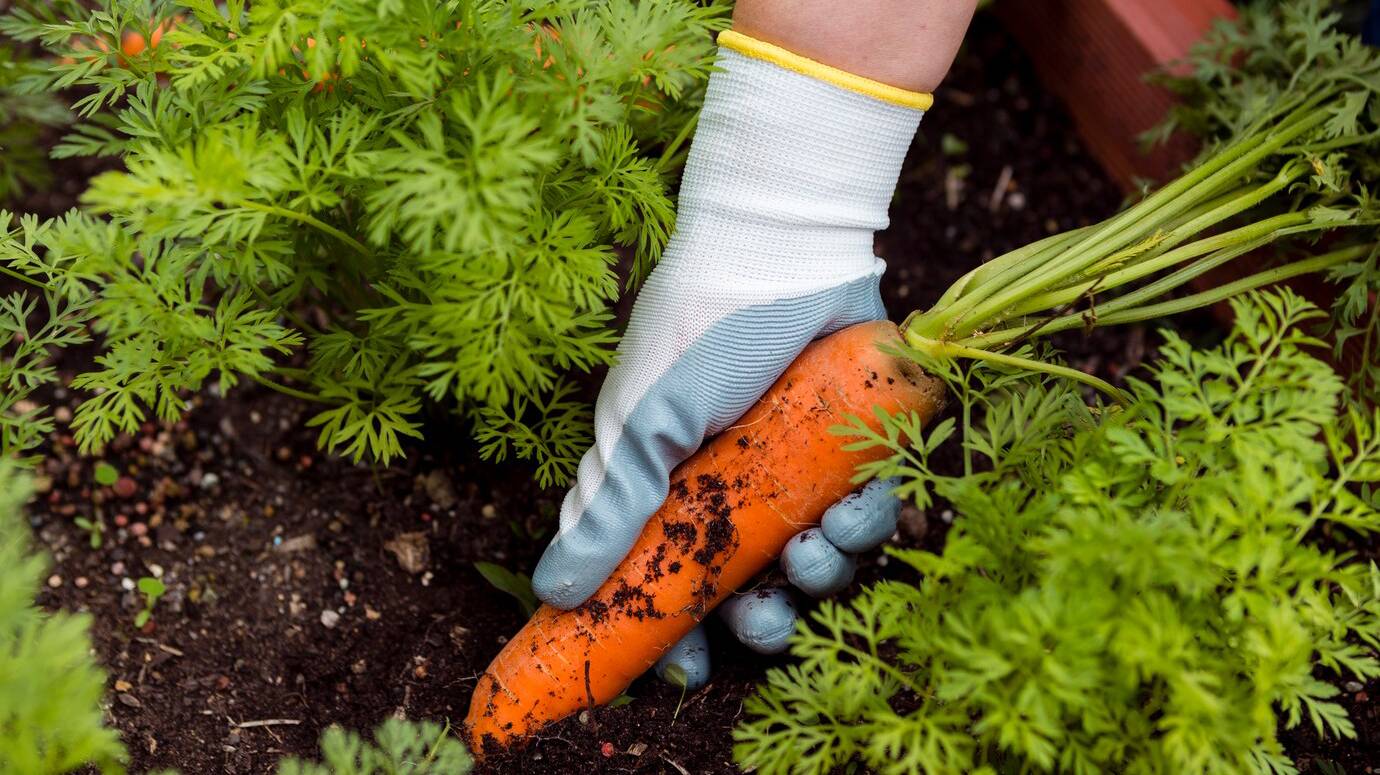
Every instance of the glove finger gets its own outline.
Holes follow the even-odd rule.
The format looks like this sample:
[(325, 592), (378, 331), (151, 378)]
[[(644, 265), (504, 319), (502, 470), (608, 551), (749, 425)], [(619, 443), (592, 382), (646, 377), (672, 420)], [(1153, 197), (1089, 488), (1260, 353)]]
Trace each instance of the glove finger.
[[(667, 340), (686, 335), (682, 330), (670, 334), (635, 314), (620, 350), (620, 361), (611, 371), (596, 405), (596, 444), (581, 460), (576, 483), (562, 504), (560, 529), (533, 572), (533, 590), (541, 600), (564, 609), (574, 608), (595, 592), (631, 548), (646, 522), (664, 500), (669, 488), (669, 472), (697, 449), (704, 439), (731, 425), (765, 392), (812, 338), (876, 316), (881, 310), (876, 276), (867, 276), (843, 285), (787, 299), (730, 310), (701, 333), (679, 355)], [(654, 275), (639, 298), (653, 309), (675, 309), (687, 303)], [(687, 312), (672, 314), (673, 319), (696, 319)], [(648, 374), (660, 375), (648, 384)]]
[(855, 554), (872, 550), (879, 546), (895, 533), (902, 502), (891, 493), (900, 483), (898, 478), (871, 481), (859, 491), (846, 497), (826, 511), (822, 520), (821, 528), (825, 538), (841, 551)]
[(674, 685), (679, 685), (678, 681), (668, 675), (668, 670), (673, 666), (679, 667), (683, 673), (685, 688), (691, 692), (704, 686), (709, 681), (711, 666), (707, 636), (702, 626), (696, 626), (660, 658), (654, 667), (657, 676)]
[(718, 609), (721, 617), (740, 642), (758, 653), (767, 654), (783, 653), (787, 648), (790, 635), (794, 632), (798, 615), (787, 591), (779, 588), (756, 590), (733, 596), (723, 602)]
[(781, 558), (781, 565), (791, 583), (805, 593), (813, 597), (826, 597), (844, 589), (851, 582), (856, 566), (853, 557), (841, 551), (825, 537), (821, 528), (812, 528), (797, 535), (788, 542)]

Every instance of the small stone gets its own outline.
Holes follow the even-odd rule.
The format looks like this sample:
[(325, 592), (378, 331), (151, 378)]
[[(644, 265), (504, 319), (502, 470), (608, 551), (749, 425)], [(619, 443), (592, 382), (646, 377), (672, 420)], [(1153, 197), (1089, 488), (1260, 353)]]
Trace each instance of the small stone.
[(161, 565), (157, 564), (149, 564), (147, 567), (151, 575), (156, 578), (162, 578), (165, 571)]
[(589, 721), (590, 715), (588, 710), (582, 710), (578, 715), (577, 719), (579, 723), (583, 725), (587, 725)]
[(114, 524), (118, 527), (124, 527), (129, 524), (129, 520), (127, 516), (122, 514), (118, 514), (113, 518)]
[(219, 476), (213, 472), (208, 472), (202, 476), (200, 483), (200, 487), (205, 490), (211, 489), (217, 486), (220, 481)]
[(89, 579), (84, 576), (80, 576), (76, 578), (75, 577), (74, 582), (75, 586), (80, 589), (86, 589), (89, 585)]
[(361, 659), (352, 664), (351, 669), (353, 673), (358, 675), (366, 672), (367, 668), (367, 663), (365, 659)]
[(133, 708), (142, 708), (142, 703), (132, 695), (127, 693), (119, 693), (117, 696), (118, 701), (127, 706)]
[(1364, 690), (1364, 685), (1357, 681), (1352, 680), (1345, 683), (1344, 687), (1347, 692), (1354, 694)]
[(60, 423), (64, 424), (68, 423), (72, 420), (73, 416), (71, 409), (65, 406), (59, 406), (54, 411), (53, 415), (55, 420)]
[(452, 644), (458, 652), (463, 652), (470, 632), (468, 629), (459, 625), (453, 625), (449, 631), (449, 638)]
[(898, 519), (898, 532), (912, 542), (919, 543), (925, 536), (928, 530), (928, 524), (925, 512), (910, 504), (902, 506)]
[(279, 551), (285, 553), (292, 553), (312, 550), (316, 548), (317, 542), (314, 534), (310, 533), (292, 537), (284, 540), (281, 536), (275, 537), (275, 548)]
[(402, 568), (409, 573), (416, 574), (424, 572), (429, 564), (429, 544), (426, 532), (403, 532), (391, 541), (385, 543), (384, 548), (394, 554)]
[(146, 524), (142, 522), (135, 522), (129, 526), (130, 533), (136, 537), (146, 536), (148, 532), (148, 528)]
[(137, 492), (138, 486), (134, 479), (126, 476), (118, 478), (112, 489), (117, 496), (123, 498), (132, 498)]
[(612, 758), (616, 753), (616, 749), (612, 742), (606, 742), (608, 741), (602, 743), (601, 748), (601, 754), (606, 758)]
[(53, 573), (49, 578), (47, 582), (49, 587), (54, 588), (62, 587), (63, 581), (61, 576)]
[(382, 614), (366, 604), (365, 609), (366, 620), (373, 621), (381, 620)]
[(451, 480), (445, 472), (438, 469), (431, 472), (420, 478), (420, 483), (424, 492), (430, 500), (442, 509), (448, 509), (457, 504), (458, 498)]
[(126, 570), (126, 566), (123, 562), (117, 561), (110, 566), (110, 571), (112, 575), (120, 576), (125, 574)]
[(327, 609), (321, 612), (320, 621), (322, 625), (329, 629), (335, 628), (339, 624), (341, 617), (335, 610)]
[(492, 504), (485, 504), (481, 509), (481, 515), (486, 519), (491, 519), (495, 517), (497, 513), (496, 507)]
[(133, 579), (126, 577), (122, 578), (120, 583), (122, 588), (127, 591), (133, 591), (136, 585)]
[(131, 683), (122, 679), (117, 679), (114, 684), (114, 688), (116, 691), (121, 693), (130, 691), (133, 687)]

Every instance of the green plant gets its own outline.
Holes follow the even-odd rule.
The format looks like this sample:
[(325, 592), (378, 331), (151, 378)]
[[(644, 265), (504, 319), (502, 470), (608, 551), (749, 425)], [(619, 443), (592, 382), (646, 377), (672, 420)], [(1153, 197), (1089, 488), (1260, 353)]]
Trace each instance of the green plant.
[[(425, 401), (456, 407), (474, 421), (486, 455), (534, 459), (543, 485), (565, 480), (588, 439), (590, 422), (564, 375), (610, 362), (614, 340), (609, 307), (619, 292), (615, 244), (629, 247), (632, 283), (655, 262), (673, 224), (667, 181), (683, 157), (700, 87), (710, 68), (711, 31), (725, 24), (725, 7), (688, 0), (495, 2), (488, 0), (276, 0), (218, 5), (200, 0), (107, 0), (91, 10), (74, 1), (16, 11), (0, 21), (0, 30), (22, 41), (40, 41), (60, 61), (20, 82), (31, 91), (81, 87), (80, 123), (55, 151), (57, 156), (116, 156), (125, 168), (96, 177), (82, 199), (86, 210), (49, 223), (24, 222), (0, 250), (0, 263), (44, 286), (44, 294), (89, 313), (103, 351), (74, 387), (89, 392), (72, 425), (82, 450), (91, 451), (152, 415), (177, 417), (190, 393), (213, 381), (226, 390), (248, 379), (311, 402), (322, 445), (353, 457), (387, 461), (402, 453), (402, 438), (418, 435)], [(158, 43), (131, 57), (118, 54), (120, 35), (176, 20)]]
[(1169, 332), (1150, 382), (1133, 381), (1125, 407), (1087, 407), (1070, 383), (983, 362), (964, 367), (913, 355), (952, 383), (959, 402), (967, 473), (936, 475), (928, 462), (934, 448), (958, 429), (951, 419), (922, 439), (915, 417), (890, 417), (882, 435), (859, 423), (837, 430), (862, 446), (884, 445), (895, 454), (860, 474), (899, 476), (922, 503), (933, 490), (959, 512), (942, 551), (892, 550), (893, 555), (922, 574), (919, 583), (880, 582), (848, 603), (824, 603), (792, 643), (800, 663), (771, 671), (766, 685), (745, 706), (750, 718), (735, 732), (737, 760), (764, 773), (822, 773), (856, 758), (880, 772), (1292, 773), (1276, 732), (1306, 722), (1323, 735), (1355, 736), (1334, 684), (1346, 675), (1365, 680), (1380, 675), (1380, 568), (1353, 559), (1344, 542), (1380, 529), (1380, 413), (1343, 404), (1343, 380), (1306, 351), (1321, 344), (1302, 331), (1322, 314), (1286, 290), (1234, 301), (1236, 327), (1221, 347), (1199, 351)]
[(51, 181), (51, 174), (41, 136), (45, 128), (62, 126), (70, 122), (70, 115), (58, 100), (49, 95), (29, 93), (16, 87), (19, 81), (40, 71), (41, 63), (34, 61), (24, 49), (0, 43), (0, 205), (25, 192), (46, 187)]
[(141, 628), (149, 622), (156, 604), (166, 592), (166, 586), (160, 579), (153, 577), (141, 577), (137, 582), (137, 589), (143, 598), (144, 602), (143, 608), (137, 613), (134, 622), (136, 628)]
[[(0, 460), (17, 459), (30, 465), (37, 459), (30, 454), (55, 428), (46, 407), (35, 400), (38, 389), (57, 381), (58, 376), (50, 361), (55, 350), (89, 341), (86, 325), (88, 302), (46, 293), (37, 296), (17, 292), (0, 296)], [(10, 230), (12, 215), (0, 209), (0, 255), (20, 243), (15, 242), (18, 232)], [(37, 219), (28, 219), (28, 223), (36, 227)], [(0, 265), (0, 277), (8, 271)]]
[[(1164, 122), (1146, 137), (1152, 141), (1163, 140), (1180, 129), (1205, 141), (1204, 155), (1211, 155), (1237, 135), (1269, 121), (1295, 104), (1313, 105), (1322, 130), (1312, 141), (1292, 144), (1257, 164), (1256, 177), (1265, 181), (1299, 157), (1307, 162), (1311, 189), (1333, 191), (1353, 190), (1366, 207), (1372, 207), (1376, 171), (1380, 169), (1380, 106), (1374, 99), (1376, 80), (1373, 50), (1335, 27), (1341, 16), (1322, 0), (1247, 3), (1235, 21), (1218, 23), (1185, 60), (1189, 73), (1176, 69), (1157, 78), (1178, 94), (1180, 100)], [(1380, 289), (1380, 249), (1371, 233), (1357, 232), (1330, 237), (1329, 248), (1357, 245), (1357, 259), (1328, 269), (1330, 278), (1340, 286), (1329, 327), (1336, 357), (1347, 360), (1352, 388), (1373, 400), (1380, 397), (1380, 305), (1375, 298)], [(1266, 203), (1260, 210), (1271, 215), (1296, 207), (1297, 196)], [(1337, 96), (1325, 102), (1311, 102), (1309, 96), (1330, 88)], [(1353, 348), (1355, 355), (1345, 359), (1347, 348)]]
[(90, 656), (92, 646), (88, 634), (88, 616), (63, 613), (46, 614), (34, 606), (33, 600), (44, 574), (45, 560), (31, 552), (31, 533), (19, 510), (30, 494), (29, 482), (19, 475), (15, 462), (0, 459), (0, 771), (15, 775), (59, 775), (89, 764), (106, 773), (122, 773), (125, 753), (115, 732), (104, 727), (100, 703), (106, 678)]
[(484, 579), (495, 588), (513, 597), (518, 603), (526, 616), (531, 617), (537, 609), (539, 602), (532, 589), (531, 579), (526, 574), (516, 573), (494, 563), (484, 562), (475, 562), (474, 566)]
[(105, 529), (104, 524), (99, 518), (93, 520), (88, 518), (79, 516), (74, 519), (74, 524), (79, 528), (88, 534), (88, 543), (91, 549), (99, 549), (103, 543)]
[(464, 775), (472, 769), (473, 762), (464, 745), (450, 734), (450, 727), (431, 722), (416, 723), (390, 718), (377, 729), (374, 743), (365, 742), (355, 733), (332, 727), (323, 734), (321, 740), (322, 762), (316, 763), (292, 758), (279, 762), (277, 775)]

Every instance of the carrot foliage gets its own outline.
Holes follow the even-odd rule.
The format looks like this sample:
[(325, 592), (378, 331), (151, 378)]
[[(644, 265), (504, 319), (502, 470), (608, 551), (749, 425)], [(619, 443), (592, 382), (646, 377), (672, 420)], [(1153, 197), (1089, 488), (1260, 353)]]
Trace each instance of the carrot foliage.
[(32, 94), (67, 90), (80, 121), (55, 149), (58, 157), (106, 157), (119, 163), (92, 181), (79, 210), (49, 222), (0, 218), (0, 266), (39, 285), (27, 294), (84, 315), (100, 346), (95, 365), (72, 385), (87, 396), (72, 425), (82, 450), (93, 450), (152, 416), (177, 417), (192, 393), (209, 384), (226, 391), (250, 380), (309, 402), (322, 445), (354, 458), (386, 462), (402, 453), (403, 439), (418, 435), (426, 405), (462, 412), (488, 455), (532, 458), (543, 485), (565, 480), (590, 436), (587, 408), (573, 398), (567, 375), (608, 364), (616, 339), (609, 309), (620, 293), (619, 256), (629, 256), (629, 283), (643, 276), (658, 257), (674, 222), (668, 184), (683, 156), (723, 7), (686, 1), (489, 0), (231, 0), (108, 0), (94, 4), (66, 1), (22, 6), (0, 20), (0, 32), (50, 51), (52, 66), (17, 79), (16, 88)]
[[(1086, 407), (1074, 383), (983, 363), (929, 365), (952, 382), (970, 424), (960, 435), (972, 471), (955, 476), (935, 475), (927, 461), (935, 442), (906, 445), (914, 418), (889, 418), (887, 434), (870, 433), (862, 423), (838, 429), (861, 446), (885, 445), (895, 455), (863, 473), (901, 477), (910, 492), (935, 493), (957, 512), (942, 551), (892, 550), (891, 555), (922, 574), (919, 582), (881, 581), (848, 603), (825, 602), (793, 639), (794, 665), (770, 671), (767, 683), (745, 706), (749, 719), (735, 732), (737, 761), (765, 773), (816, 773), (858, 759), (880, 773), (1121, 772), (1295, 773), (1282, 749), (1277, 730), (1305, 724), (1325, 736), (1354, 737), (1355, 729), (1338, 699), (1343, 682), (1380, 677), (1380, 570), (1345, 551), (1348, 542), (1380, 530), (1380, 413), (1347, 407), (1343, 380), (1310, 351), (1320, 344), (1304, 332), (1322, 313), (1286, 290), (1235, 300), (1236, 328), (1221, 346), (1201, 351), (1169, 332), (1148, 380), (1132, 381), (1128, 406)], [(941, 424), (928, 439), (947, 437), (954, 426)]]
[[(1047, 238), (989, 261), (956, 282), (933, 308), (912, 315), (904, 327), (908, 342), (934, 356), (1014, 361), (1000, 353), (1036, 335), (1093, 326), (1149, 320), (1220, 301), (1232, 295), (1307, 273), (1324, 272), (1351, 283), (1339, 308), (1343, 338), (1366, 336), (1366, 348), (1375, 348), (1376, 306), (1367, 304), (1367, 291), (1376, 285), (1380, 207), (1374, 195), (1380, 150), (1380, 53), (1334, 27), (1338, 19), (1317, 0), (1294, 0), (1262, 6), (1239, 28), (1225, 23), (1194, 52), (1191, 76), (1170, 81), (1190, 98), (1188, 107), (1173, 116), (1162, 132), (1182, 127), (1201, 132), (1208, 140), (1202, 154), (1177, 177), (1102, 223)], [(1219, 286), (1184, 294), (1190, 284), (1241, 259), (1270, 249), (1280, 252), (1282, 262)], [(1027, 361), (1026, 366), (1081, 379), (1110, 392), (1110, 387), (1084, 375)], [(1371, 334), (1362, 334), (1355, 321), (1366, 317)]]

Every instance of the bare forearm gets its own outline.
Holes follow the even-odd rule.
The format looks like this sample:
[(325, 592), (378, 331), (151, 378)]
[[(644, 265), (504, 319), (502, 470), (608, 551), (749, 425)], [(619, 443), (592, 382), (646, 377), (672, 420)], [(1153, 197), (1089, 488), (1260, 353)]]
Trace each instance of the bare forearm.
[(940, 84), (955, 56), (976, 6), (977, 0), (738, 0), (734, 15), (734, 30), (831, 66), (890, 85), (914, 91), (931, 92)]

